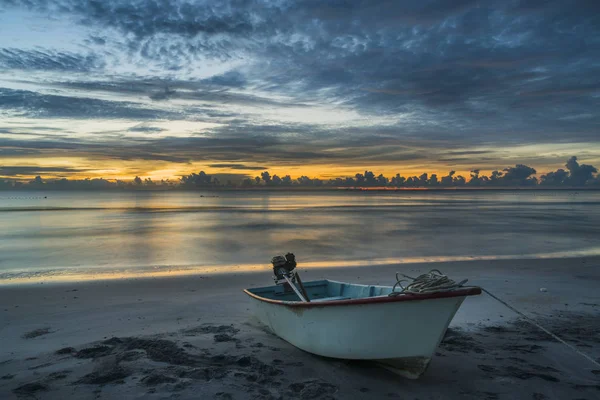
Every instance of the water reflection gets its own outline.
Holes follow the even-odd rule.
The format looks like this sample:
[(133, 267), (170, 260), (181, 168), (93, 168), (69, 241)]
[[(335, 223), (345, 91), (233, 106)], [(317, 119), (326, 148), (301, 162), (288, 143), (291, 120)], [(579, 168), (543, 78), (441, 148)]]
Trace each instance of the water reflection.
[(600, 247), (600, 193), (589, 192), (576, 195), (572, 192), (321, 192), (313, 193), (240, 192), (203, 193), (193, 192), (50, 192), (47, 198), (13, 199), (0, 192), (0, 278), (54, 276), (101, 274), (122, 277), (151, 273), (164, 274), (222, 270), (226, 268), (262, 268), (274, 254), (294, 251), (304, 266), (365, 264), (376, 265), (381, 262), (427, 259), (457, 260), (475, 257), (541, 257), (551, 254), (566, 255), (594, 251)]

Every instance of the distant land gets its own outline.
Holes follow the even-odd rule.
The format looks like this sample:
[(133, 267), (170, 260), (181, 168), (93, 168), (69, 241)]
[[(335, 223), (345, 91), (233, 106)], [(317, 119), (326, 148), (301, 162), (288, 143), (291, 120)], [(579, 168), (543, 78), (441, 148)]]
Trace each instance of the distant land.
[[(400, 190), (495, 189), (576, 189), (580, 190), (591, 189), (600, 189), (600, 179), (597, 168), (591, 165), (580, 164), (574, 155), (565, 163), (565, 168), (543, 174), (538, 179), (536, 169), (523, 164), (494, 171), (489, 176), (481, 174), (479, 169), (472, 170), (468, 178), (451, 171), (446, 175), (439, 178), (437, 174), (422, 173), (418, 176), (405, 177), (398, 173), (391, 178), (368, 170), (350, 177), (341, 177), (330, 179), (311, 178), (306, 176), (292, 178), (289, 174), (282, 177), (265, 171), (253, 178), (248, 177), (239, 182), (226, 181), (222, 182), (216, 177), (202, 171), (183, 176), (177, 181), (170, 180), (154, 181), (149, 178), (136, 177), (133, 181), (98, 178), (77, 180), (64, 178), (47, 180), (39, 176), (32, 180), (24, 182), (16, 179), (0, 179), (0, 190), (105, 190), (109, 189), (122, 190), (215, 190), (225, 189), (268, 190), (342, 189), (351, 190)], [(0, 175), (4, 167), (0, 167)]]

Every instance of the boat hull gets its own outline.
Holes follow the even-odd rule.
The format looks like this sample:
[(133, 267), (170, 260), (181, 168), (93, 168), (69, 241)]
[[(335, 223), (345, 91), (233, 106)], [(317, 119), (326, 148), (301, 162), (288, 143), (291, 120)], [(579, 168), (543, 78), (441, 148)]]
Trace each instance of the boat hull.
[(301, 307), (264, 301), (256, 297), (252, 298), (257, 317), (277, 335), (302, 350), (325, 357), (358, 360), (374, 360), (402, 375), (411, 378), (416, 378), (424, 372), (444, 335), (447, 328), (466, 296), (455, 296), (406, 301), (371, 302), (340, 304), (345, 302), (337, 302), (337, 306), (331, 306), (325, 302), (307, 307)]

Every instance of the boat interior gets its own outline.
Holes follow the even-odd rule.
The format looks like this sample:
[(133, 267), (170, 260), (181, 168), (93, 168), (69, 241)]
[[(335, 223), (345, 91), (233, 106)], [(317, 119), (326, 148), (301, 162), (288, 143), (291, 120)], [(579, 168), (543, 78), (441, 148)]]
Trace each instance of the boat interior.
[[(303, 283), (305, 289), (311, 302), (328, 301), (343, 300), (386, 296), (391, 292), (392, 288), (388, 286), (383, 286), (352, 284), (327, 280), (321, 280), (317, 281), (311, 281)], [(272, 286), (248, 289), (248, 291), (260, 297), (268, 299), (293, 302), (301, 301), (294, 291), (286, 285), (274, 285)]]

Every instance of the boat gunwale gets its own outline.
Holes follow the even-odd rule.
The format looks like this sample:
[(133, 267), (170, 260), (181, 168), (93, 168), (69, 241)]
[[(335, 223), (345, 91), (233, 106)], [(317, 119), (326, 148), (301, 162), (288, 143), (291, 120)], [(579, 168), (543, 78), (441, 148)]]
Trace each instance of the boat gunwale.
[(482, 292), (481, 287), (473, 286), (454, 290), (441, 292), (429, 293), (410, 293), (394, 296), (380, 296), (341, 300), (323, 301), (316, 302), (288, 301), (271, 299), (254, 294), (248, 289), (243, 290), (247, 295), (259, 301), (279, 305), (296, 308), (296, 307), (305, 308), (336, 306), (343, 306), (369, 304), (388, 303), (410, 301), (416, 301), (432, 299), (459, 297), (463, 297), (475, 295), (480, 295)]

